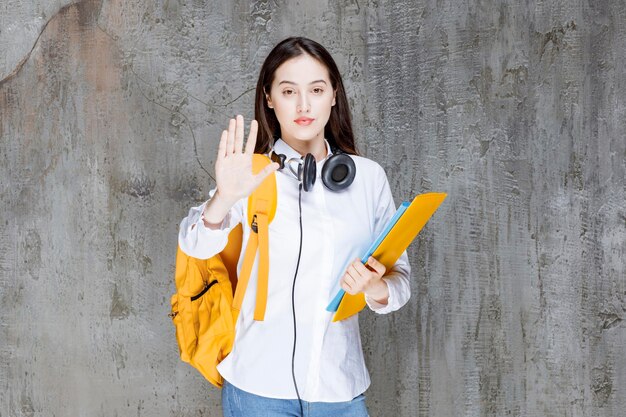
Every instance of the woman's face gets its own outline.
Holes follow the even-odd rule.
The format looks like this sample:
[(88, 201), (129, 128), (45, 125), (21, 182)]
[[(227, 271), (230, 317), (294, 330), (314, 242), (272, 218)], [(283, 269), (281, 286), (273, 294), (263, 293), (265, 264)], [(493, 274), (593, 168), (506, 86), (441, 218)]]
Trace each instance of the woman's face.
[(324, 129), (329, 119), (332, 107), (335, 103), (335, 92), (332, 87), (327, 68), (317, 60), (304, 52), (299, 56), (288, 60), (279, 66), (275, 72), (270, 92), (266, 96), (269, 107), (273, 109), (280, 125), (282, 138), (287, 141), (305, 141), (324, 140)]

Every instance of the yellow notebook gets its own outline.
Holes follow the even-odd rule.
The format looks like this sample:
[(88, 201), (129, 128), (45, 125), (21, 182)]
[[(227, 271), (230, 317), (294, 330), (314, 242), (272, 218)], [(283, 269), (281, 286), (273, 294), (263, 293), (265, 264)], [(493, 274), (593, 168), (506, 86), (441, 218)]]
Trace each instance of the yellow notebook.
[[(426, 193), (416, 196), (408, 207), (378, 246), (374, 251), (372, 256), (384, 265), (388, 271), (389, 271), (428, 221), (446, 197), (447, 193)], [(366, 305), (364, 294), (360, 293), (356, 295), (352, 295), (344, 293), (333, 319), (334, 322), (347, 318), (361, 311)]]

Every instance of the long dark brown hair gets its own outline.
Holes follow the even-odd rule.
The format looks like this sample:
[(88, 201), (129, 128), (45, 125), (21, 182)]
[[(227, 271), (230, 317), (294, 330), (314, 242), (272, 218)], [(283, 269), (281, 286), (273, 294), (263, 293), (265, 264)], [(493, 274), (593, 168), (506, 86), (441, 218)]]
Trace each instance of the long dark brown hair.
[(320, 44), (310, 39), (302, 37), (290, 37), (277, 44), (268, 55), (261, 68), (256, 88), (255, 99), (255, 118), (259, 125), (255, 149), (255, 153), (268, 153), (277, 138), (281, 136), (280, 126), (274, 111), (267, 106), (266, 95), (270, 92), (275, 73), (278, 67), (286, 61), (306, 53), (321, 63), (327, 68), (332, 86), (336, 93), (335, 97), (336, 103), (332, 106), (330, 116), (324, 130), (325, 137), (334, 148), (338, 148), (347, 154), (360, 155), (356, 147), (352, 128), (350, 111), (341, 76), (337, 66), (329, 52)]

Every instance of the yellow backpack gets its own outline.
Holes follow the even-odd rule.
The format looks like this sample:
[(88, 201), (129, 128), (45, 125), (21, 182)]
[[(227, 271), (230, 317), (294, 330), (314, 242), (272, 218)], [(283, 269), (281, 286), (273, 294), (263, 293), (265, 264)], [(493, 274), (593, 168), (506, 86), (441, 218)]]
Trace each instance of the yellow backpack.
[[(223, 251), (208, 259), (199, 259), (188, 256), (178, 247), (177, 252), (175, 274), (176, 293), (171, 297), (171, 317), (175, 326), (176, 334), (181, 360), (196, 368), (208, 381), (219, 388), (223, 386), (223, 379), (215, 367), (231, 352), (235, 336), (235, 326), (257, 252), (259, 250), (258, 279), (254, 319), (263, 321), (267, 299), (269, 265), (269, 250), (268, 227), (276, 212), (277, 198), (275, 172), (266, 177), (259, 187), (248, 198), (248, 221), (251, 231), (246, 247), (240, 276), (237, 278), (237, 265), (241, 253), (243, 229), (240, 223), (229, 234), (227, 244)], [(254, 154), (252, 170), (256, 174), (272, 161), (266, 155)]]

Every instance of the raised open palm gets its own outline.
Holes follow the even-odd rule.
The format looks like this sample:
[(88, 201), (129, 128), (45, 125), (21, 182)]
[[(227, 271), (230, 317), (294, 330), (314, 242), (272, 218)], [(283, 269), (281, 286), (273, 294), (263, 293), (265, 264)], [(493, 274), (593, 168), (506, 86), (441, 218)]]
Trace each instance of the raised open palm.
[(230, 120), (228, 129), (222, 132), (215, 166), (217, 190), (221, 197), (233, 203), (250, 195), (263, 181), (265, 177), (278, 169), (279, 164), (274, 162), (268, 165), (256, 175), (252, 173), (252, 158), (255, 148), (258, 126), (257, 120), (252, 120), (244, 152), (243, 148), (244, 126), (243, 116), (239, 115), (234, 119)]

